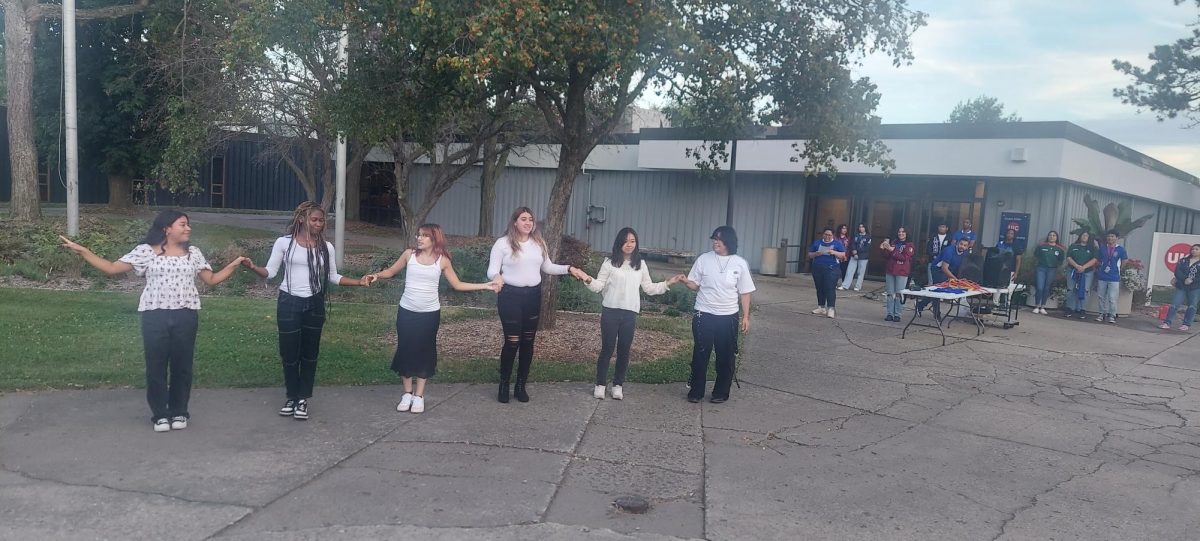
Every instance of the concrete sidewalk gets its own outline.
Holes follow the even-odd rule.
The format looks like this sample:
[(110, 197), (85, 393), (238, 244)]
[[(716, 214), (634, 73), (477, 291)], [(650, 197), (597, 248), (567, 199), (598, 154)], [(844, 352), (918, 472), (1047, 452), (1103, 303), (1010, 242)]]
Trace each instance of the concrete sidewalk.
[[(281, 389), (197, 389), (189, 429), (160, 435), (151, 431), (141, 390), (59, 391), (0, 395), (0, 539), (379, 539), (663, 539), (1196, 539), (1200, 537), (1200, 360), (1194, 335), (1159, 332), (1146, 321), (1130, 319), (1115, 327), (1023, 313), (1021, 327), (966, 340), (955, 325), (949, 345), (924, 330), (899, 339), (900, 325), (883, 322), (880, 303), (843, 294), (836, 320), (810, 315), (812, 292), (803, 278), (759, 278), (754, 322), (740, 365), (741, 384), (727, 404), (688, 404), (681, 385), (628, 385), (626, 401), (594, 400), (588, 383), (534, 384), (531, 403), (497, 404), (494, 385), (430, 385), (425, 414), (396, 413), (397, 386), (318, 389), (307, 423), (277, 416)], [(633, 494), (651, 500), (648, 514), (630, 514), (613, 507), (615, 497)]]

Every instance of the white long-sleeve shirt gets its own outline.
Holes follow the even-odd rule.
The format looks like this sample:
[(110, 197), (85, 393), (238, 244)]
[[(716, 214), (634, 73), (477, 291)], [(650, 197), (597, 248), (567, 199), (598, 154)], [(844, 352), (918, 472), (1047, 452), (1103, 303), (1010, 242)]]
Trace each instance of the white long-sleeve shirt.
[(609, 259), (605, 259), (596, 278), (587, 284), (588, 289), (598, 293), (603, 292), (602, 305), (607, 308), (627, 310), (640, 313), (640, 299), (639, 288), (648, 295), (662, 295), (669, 289), (666, 282), (653, 282), (649, 272), (647, 263), (643, 261), (638, 270), (633, 269), (628, 261), (623, 261), (620, 267), (614, 267)]
[(519, 244), (520, 252), (514, 258), (508, 237), (504, 236), (498, 239), (491, 249), (487, 274), (489, 280), (494, 278), (498, 274), (503, 275), (504, 284), (519, 287), (530, 287), (540, 285), (542, 272), (551, 275), (564, 275), (568, 273), (569, 266), (556, 264), (550, 261), (545, 255), (540, 245), (530, 238)]
[[(285, 278), (280, 285), (280, 290), (297, 297), (311, 297), (313, 293), (309, 282), (308, 249), (298, 244), (292, 242), (292, 236), (285, 236), (277, 239), (274, 244), (266, 268), (268, 274), (267, 279), (273, 279), (279, 272), (281, 265), (286, 265)], [(329, 258), (327, 265), (327, 276), (329, 281), (336, 284), (343, 276), (337, 273), (335, 252), (332, 243), (326, 242)]]

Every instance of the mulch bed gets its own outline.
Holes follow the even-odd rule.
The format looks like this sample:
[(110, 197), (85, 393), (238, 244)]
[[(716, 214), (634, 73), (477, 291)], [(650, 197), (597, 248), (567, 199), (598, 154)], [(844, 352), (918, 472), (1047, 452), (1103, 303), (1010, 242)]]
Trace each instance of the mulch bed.
[[(555, 329), (538, 331), (535, 349), (537, 358), (572, 363), (591, 364), (595, 362), (600, 350), (599, 314), (559, 312)], [(498, 357), (503, 338), (502, 329), (498, 317), (473, 319), (444, 323), (440, 327), (438, 335), (439, 356), (448, 359), (490, 358)], [(684, 341), (662, 332), (638, 329), (631, 348), (631, 365), (668, 356), (685, 345)], [(394, 331), (388, 333), (383, 339), (394, 347), (397, 339)]]

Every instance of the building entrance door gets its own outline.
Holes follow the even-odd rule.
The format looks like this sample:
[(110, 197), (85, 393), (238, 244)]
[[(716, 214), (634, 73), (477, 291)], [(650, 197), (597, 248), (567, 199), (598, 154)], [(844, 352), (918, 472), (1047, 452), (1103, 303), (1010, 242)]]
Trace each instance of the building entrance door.
[(892, 238), (899, 227), (904, 226), (908, 232), (910, 241), (914, 239), (914, 226), (910, 225), (916, 223), (920, 215), (920, 202), (912, 200), (874, 200), (869, 203), (868, 224), (872, 238), (871, 256), (868, 266), (868, 274), (874, 276), (884, 276), (888, 254), (880, 250), (879, 246), (885, 238)]

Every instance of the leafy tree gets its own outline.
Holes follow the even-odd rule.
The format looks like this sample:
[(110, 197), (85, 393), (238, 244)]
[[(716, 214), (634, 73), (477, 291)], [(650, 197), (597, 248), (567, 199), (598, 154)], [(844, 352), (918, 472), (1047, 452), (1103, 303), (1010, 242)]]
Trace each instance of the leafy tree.
[[(1112, 61), (1114, 69), (1132, 78), (1134, 82), (1124, 88), (1114, 89), (1114, 95), (1124, 103), (1153, 111), (1160, 121), (1182, 115), (1188, 119), (1191, 127), (1200, 124), (1200, 17), (1192, 25), (1191, 35), (1177, 40), (1172, 44), (1159, 45), (1148, 55), (1151, 65), (1148, 69), (1136, 66), (1129, 62), (1116, 59)], [(1175, 4), (1182, 4), (1190, 0), (1173, 0)], [(1193, 0), (1199, 8), (1200, 0)]]
[[(41, 216), (37, 184), (37, 153), (35, 137), (33, 101), (34, 71), (34, 30), (41, 21), (61, 16), (61, 5), (52, 3), (43, 3), (36, 0), (3, 0), (4, 24), (5, 84), (11, 170), (12, 194), (10, 208), (12, 217), (19, 220), (32, 220)], [(94, 0), (81, 3), (76, 15), (78, 21), (122, 17), (145, 10), (150, 0), (137, 0), (133, 3), (120, 1)]]
[(1022, 120), (1015, 112), (1005, 116), (1004, 106), (997, 98), (985, 95), (958, 103), (951, 112), (947, 123), (958, 124), (992, 123), (1003, 122), (1018, 122)]
[[(924, 15), (908, 9), (905, 0), (769, 0), (725, 4), (702, 0), (602, 2), (593, 0), (501, 0), (480, 6), (468, 16), (464, 42), (470, 49), (447, 53), (445, 62), (465, 64), (477, 76), (502, 77), (530, 89), (534, 104), (542, 114), (552, 141), (560, 145), (558, 168), (550, 196), (544, 231), (551, 256), (557, 256), (574, 182), (588, 154), (609, 135), (629, 105), (650, 88), (664, 92), (682, 103), (703, 104), (696, 110), (735, 111), (699, 125), (713, 127), (706, 139), (723, 140), (747, 121), (780, 123), (807, 137), (806, 144), (795, 150), (809, 171), (832, 170), (840, 159), (884, 165), (886, 150), (873, 133), (880, 120), (872, 112), (879, 98), (872, 83), (852, 77), (848, 69), (865, 54), (879, 51), (902, 63), (910, 57), (908, 37), (924, 22)], [(554, 325), (555, 281), (544, 286), (542, 326)]]

